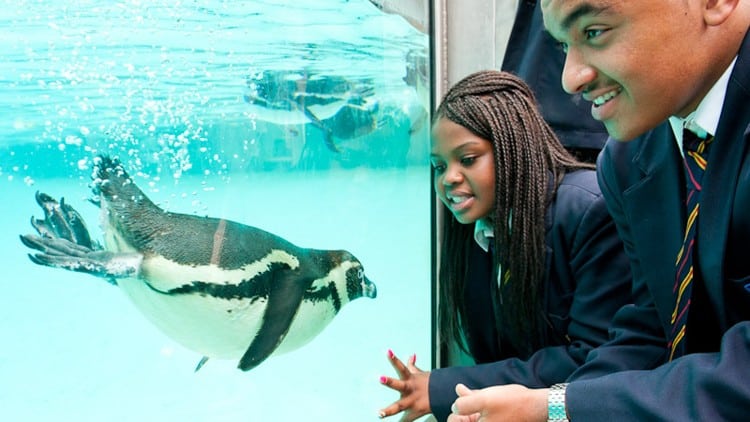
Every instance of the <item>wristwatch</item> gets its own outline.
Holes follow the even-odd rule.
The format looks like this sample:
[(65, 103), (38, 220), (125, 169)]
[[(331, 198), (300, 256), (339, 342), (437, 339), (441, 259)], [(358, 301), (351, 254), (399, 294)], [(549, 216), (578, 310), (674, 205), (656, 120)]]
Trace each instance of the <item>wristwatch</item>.
[(559, 384), (555, 384), (550, 387), (548, 397), (548, 422), (569, 422), (567, 415), (565, 403), (565, 394), (568, 383), (561, 383)]

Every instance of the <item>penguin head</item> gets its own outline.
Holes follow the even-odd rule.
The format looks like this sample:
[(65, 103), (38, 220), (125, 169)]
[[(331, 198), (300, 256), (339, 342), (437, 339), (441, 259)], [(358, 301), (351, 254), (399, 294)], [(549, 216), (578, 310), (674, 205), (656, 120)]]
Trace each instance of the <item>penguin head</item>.
[(360, 261), (350, 253), (342, 250), (343, 251), (329, 251), (328, 257), (336, 270), (331, 272), (337, 280), (335, 280), (339, 294), (347, 302), (363, 297), (375, 298), (377, 294), (377, 290), (376, 285), (367, 278), (363, 267)]
[(353, 264), (346, 272), (346, 280), (347, 294), (350, 301), (361, 297), (376, 298), (377, 294), (377, 290), (376, 285), (365, 276), (364, 269), (359, 261), (352, 257), (354, 259)]

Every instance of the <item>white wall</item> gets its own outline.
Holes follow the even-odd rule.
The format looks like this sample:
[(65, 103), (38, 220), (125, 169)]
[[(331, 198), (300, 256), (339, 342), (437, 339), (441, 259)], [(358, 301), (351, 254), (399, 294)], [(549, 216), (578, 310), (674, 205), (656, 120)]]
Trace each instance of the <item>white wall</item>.
[(465, 76), (475, 71), (491, 68), (500, 68), (515, 15), (518, 0), (434, 0), (434, 29), (435, 61), (440, 73), (435, 84), (437, 88), (436, 98), (440, 98), (447, 88)]

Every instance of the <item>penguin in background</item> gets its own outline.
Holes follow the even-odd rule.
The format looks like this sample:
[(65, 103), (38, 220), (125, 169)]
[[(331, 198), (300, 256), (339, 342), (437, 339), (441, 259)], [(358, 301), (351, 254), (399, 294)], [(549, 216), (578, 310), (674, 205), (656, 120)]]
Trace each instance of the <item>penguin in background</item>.
[(299, 348), (317, 336), (333, 319), (344, 305), (360, 297), (376, 298), (376, 287), (365, 275), (361, 262), (347, 251), (321, 250), (301, 248), (275, 235), (257, 228), (222, 219), (167, 212), (155, 205), (137, 186), (117, 158), (95, 157), (92, 188), (101, 211), (104, 247), (93, 241), (80, 214), (62, 199), (58, 202), (47, 194), (37, 192), (36, 199), (45, 214), (43, 219), (32, 218), (31, 223), (37, 234), (21, 235), (23, 244), (37, 251), (28, 256), (36, 264), (86, 273), (104, 278), (120, 287), (146, 317), (167, 335), (182, 345), (203, 355), (196, 371), (210, 358), (239, 359), (238, 367), (245, 372), (253, 368), (270, 356)]

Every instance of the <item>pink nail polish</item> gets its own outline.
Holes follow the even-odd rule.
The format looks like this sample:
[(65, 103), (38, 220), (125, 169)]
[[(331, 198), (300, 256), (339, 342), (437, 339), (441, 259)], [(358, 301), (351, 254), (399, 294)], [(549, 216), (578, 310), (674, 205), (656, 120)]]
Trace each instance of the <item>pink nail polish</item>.
[(394, 356), (394, 354), (392, 350), (390, 349), (388, 349), (388, 356), (391, 360)]
[(381, 384), (385, 384), (387, 381), (387, 377), (385, 376), (381, 376), (380, 379), (379, 378)]

